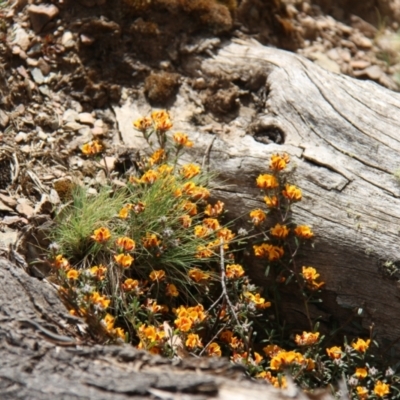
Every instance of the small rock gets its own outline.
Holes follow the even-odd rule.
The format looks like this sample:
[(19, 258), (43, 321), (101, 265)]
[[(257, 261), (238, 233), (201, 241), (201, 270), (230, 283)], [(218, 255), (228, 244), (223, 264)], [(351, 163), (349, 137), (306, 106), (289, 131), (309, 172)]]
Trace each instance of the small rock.
[(51, 97), (52, 93), (48, 86), (47, 85), (43, 85), (39, 87), (39, 89), (40, 93), (49, 98)]
[(92, 132), (93, 136), (100, 136), (104, 135), (104, 129), (100, 127), (94, 126), (96, 127), (92, 128)]
[(350, 66), (354, 69), (359, 69), (357, 70), (364, 69), (370, 66), (372, 64), (368, 61), (364, 60), (353, 60), (350, 62)]
[(340, 73), (340, 68), (339, 64), (332, 60), (326, 55), (322, 53), (318, 52), (312, 54), (311, 57), (316, 64), (325, 69), (332, 72), (336, 73)]
[(80, 37), (81, 43), (85, 45), (89, 45), (88, 46), (94, 43), (95, 39), (91, 37), (84, 34), (81, 34)]
[(7, 196), (3, 194), (0, 193), (0, 201), (1, 201), (8, 206), (14, 208), (17, 206), (17, 202), (13, 197)]
[(24, 132), (19, 132), (15, 137), (14, 139), (16, 143), (20, 143), (25, 142), (28, 140), (28, 134)]
[(0, 211), (3, 212), (13, 212), (14, 210), (7, 205), (5, 204), (0, 200)]
[(30, 145), (23, 145), (25, 146), (21, 146), (20, 150), (25, 154), (29, 154), (33, 151), (32, 150)]
[(36, 215), (41, 214), (49, 214), (51, 213), (53, 209), (53, 205), (49, 198), (50, 197), (46, 194), (42, 194), (42, 196), (40, 202), (36, 204), (34, 211), (35, 216)]
[(16, 45), (14, 45), (11, 50), (12, 52), (12, 54), (17, 55), (19, 55), (21, 51), (22, 51), (20, 47)]
[(103, 158), (100, 162), (100, 166), (101, 164), (104, 168), (104, 166), (107, 165), (107, 168), (109, 172), (112, 172), (114, 170), (116, 162), (116, 157), (105, 157), (105, 163)]
[(34, 68), (31, 70), (31, 74), (35, 82), (39, 85), (41, 85), (44, 81), (44, 77), (41, 70), (38, 68)]
[(103, 128), (104, 127), (104, 123), (101, 119), (97, 119), (94, 123), (94, 126), (97, 127)]
[(17, 26), (13, 33), (14, 38), (12, 42), (10, 42), (14, 45), (18, 45), (17, 46), (24, 51), (27, 51), (30, 45), (30, 41), (29, 34), (22, 28), (18, 26)]
[(377, 65), (373, 65), (363, 70), (358, 71), (354, 71), (354, 76), (359, 78), (368, 79), (375, 81), (379, 81), (379, 80), (383, 74), (383, 72), (380, 67), (377, 66)]
[(94, 125), (95, 120), (93, 116), (89, 113), (80, 113), (79, 116), (78, 121), (83, 124), (90, 125)]
[(79, 118), (79, 113), (74, 110), (70, 109), (66, 109), (64, 113), (62, 119), (63, 117), (63, 121), (68, 122), (74, 122), (78, 120)]
[(28, 13), (33, 29), (35, 33), (39, 33), (48, 22), (58, 15), (59, 9), (55, 5), (51, 4), (42, 4), (38, 5), (30, 5), (28, 8)]
[(42, 58), (41, 57), (38, 61), (38, 67), (44, 76), (46, 76), (50, 73), (51, 69), (50, 65)]
[(65, 48), (66, 49), (70, 49), (74, 47), (75, 46), (75, 42), (73, 38), (73, 34), (69, 31), (65, 31), (67, 32), (64, 32), (62, 37), (61, 39), (61, 43)]
[(350, 38), (351, 41), (358, 47), (368, 49), (372, 48), (373, 44), (371, 40), (361, 34), (362, 33), (356, 32)]
[(38, 64), (38, 60), (37, 60), (33, 58), (27, 58), (27, 60), (26, 61), (28, 66), (32, 67), (36, 67)]
[(71, 122), (67, 122), (63, 127), (65, 130), (74, 131), (79, 131), (83, 126), (80, 124), (76, 122), (72, 122), (71, 120)]
[(20, 214), (28, 218), (32, 216), (34, 213), (34, 209), (28, 204), (24, 202), (25, 203), (21, 203), (16, 206), (16, 211)]
[(57, 205), (60, 204), (61, 201), (59, 196), (56, 190), (54, 189), (52, 189), (50, 190), (49, 199), (53, 205)]
[(376, 38), (378, 31), (373, 25), (367, 22), (358, 16), (352, 14), (351, 19), (351, 24), (352, 28), (357, 29), (365, 36), (371, 39), (372, 39)]
[(48, 139), (48, 135), (41, 130), (40, 131), (37, 136), (40, 139), (44, 141), (46, 141)]
[(4, 111), (0, 109), (0, 128), (4, 129), (8, 126), (10, 119), (7, 113)]

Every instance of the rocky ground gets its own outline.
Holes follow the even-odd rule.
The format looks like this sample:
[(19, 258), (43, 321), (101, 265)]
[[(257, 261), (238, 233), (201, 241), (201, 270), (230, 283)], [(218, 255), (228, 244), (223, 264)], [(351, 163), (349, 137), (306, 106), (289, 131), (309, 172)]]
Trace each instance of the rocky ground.
[[(381, 2), (379, 10), (367, 2), (339, 2), (300, 0), (271, 1), (241, 0), (236, 8), (234, 1), (196, 1), (160, 0), (147, 2), (142, 0), (45, 0), (12, 0), (0, 3), (0, 88), (1, 92), (0, 123), (0, 250), (27, 266), (20, 254), (28, 261), (37, 261), (29, 271), (38, 277), (46, 273), (45, 264), (38, 263), (43, 255), (36, 245), (45, 246), (44, 236), (53, 216), (52, 212), (67, 195), (73, 179), (91, 186), (106, 181), (105, 161), (116, 184), (120, 184), (120, 178), (132, 165), (132, 156), (138, 149), (126, 149), (129, 144), (121, 128), (131, 116), (120, 113), (128, 99), (152, 107), (172, 108), (184, 88), (188, 89), (197, 106), (190, 118), (202, 131), (224, 132), (237, 103), (247, 100), (249, 109), (261, 108), (263, 104), (261, 92), (253, 93), (250, 100), (244, 96), (239, 77), (220, 77), (206, 81), (197, 70), (202, 60), (209, 58), (230, 40), (251, 37), (264, 44), (298, 52), (326, 69), (361, 79), (370, 79), (392, 90), (399, 90), (400, 42), (396, 33), (400, 19), (400, 7), (397, 1)], [(80, 151), (81, 145), (93, 139), (100, 139), (107, 146), (107, 157), (100, 164), (84, 157)]]

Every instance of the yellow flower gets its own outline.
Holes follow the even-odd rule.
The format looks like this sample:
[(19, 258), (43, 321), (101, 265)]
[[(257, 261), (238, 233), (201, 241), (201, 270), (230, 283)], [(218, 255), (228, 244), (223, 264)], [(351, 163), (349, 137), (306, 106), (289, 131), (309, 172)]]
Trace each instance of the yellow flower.
[(166, 156), (164, 149), (157, 149), (149, 158), (149, 162), (151, 166), (152, 166), (161, 162), (165, 160)]
[(151, 170), (146, 171), (140, 179), (141, 184), (142, 183), (147, 183), (152, 184), (156, 181), (158, 177), (158, 173), (156, 171), (152, 170)]
[(222, 354), (220, 346), (215, 342), (212, 342), (207, 349), (208, 356), (213, 357), (221, 357)]
[(306, 369), (307, 371), (311, 371), (314, 370), (316, 365), (314, 360), (310, 358), (306, 358), (308, 359), (305, 359), (306, 365)]
[(213, 252), (210, 248), (203, 246), (198, 246), (197, 248), (197, 252), (195, 256), (197, 258), (208, 258), (212, 257), (213, 253)]
[(156, 281), (158, 282), (162, 281), (165, 277), (165, 275), (166, 275), (164, 270), (153, 270), (150, 274), (149, 276), (152, 281)]
[(114, 326), (115, 320), (115, 318), (110, 314), (106, 314), (106, 316), (101, 320), (101, 324), (104, 326), (107, 331), (112, 331)]
[(264, 243), (260, 245), (254, 245), (253, 248), (256, 256), (259, 257), (264, 257), (269, 259), (269, 261), (275, 261), (282, 257), (284, 253), (284, 251), (282, 247), (280, 247), (265, 243)]
[(152, 123), (151, 119), (148, 117), (142, 117), (133, 122), (133, 127), (140, 131), (144, 131), (151, 127)]
[(115, 255), (114, 258), (118, 265), (122, 266), (124, 268), (129, 268), (133, 262), (134, 260), (134, 259), (131, 255), (121, 253), (123, 254)]
[(136, 280), (129, 278), (124, 281), (121, 286), (124, 291), (131, 291), (135, 289), (139, 286), (139, 284), (138, 280)]
[(237, 350), (243, 348), (243, 342), (242, 340), (235, 336), (233, 336), (230, 341), (229, 344), (229, 346), (233, 349)]
[(263, 358), (259, 353), (255, 352), (254, 353), (254, 360), (256, 364), (256, 365), (260, 364), (260, 363), (263, 359)]
[(190, 330), (193, 324), (193, 322), (190, 318), (186, 317), (178, 317), (174, 322), (174, 323), (178, 329), (184, 332), (186, 332)]
[(288, 200), (293, 202), (298, 201), (300, 201), (302, 198), (302, 193), (300, 189), (293, 185), (286, 184), (285, 188), (282, 192), (283, 196), (287, 198)]
[(274, 357), (281, 352), (284, 351), (282, 348), (277, 345), (271, 344), (263, 348), (264, 353), (268, 356), (272, 358)]
[(190, 194), (191, 198), (195, 200), (206, 200), (210, 195), (210, 193), (208, 189), (204, 187), (198, 186), (196, 186), (192, 191)]
[(357, 378), (361, 378), (362, 379), (366, 377), (367, 377), (368, 373), (367, 369), (365, 368), (356, 368), (355, 375)]
[(165, 333), (162, 331), (157, 330), (153, 325), (145, 326), (147, 325), (143, 324), (138, 328), (138, 333), (139, 337), (147, 340), (151, 342), (156, 342), (161, 340), (165, 337)]
[(77, 280), (79, 277), (79, 271), (78, 271), (74, 269), (70, 269), (67, 273), (67, 278), (73, 280)]
[(174, 134), (172, 138), (173, 138), (174, 142), (179, 146), (192, 147), (194, 143), (189, 140), (187, 135), (183, 133), (178, 132)]
[(131, 208), (126, 207), (125, 205), (119, 212), (118, 217), (119, 215), (119, 218), (123, 219), (127, 219), (129, 215), (130, 209)]
[[(235, 236), (235, 235), (230, 229), (226, 228), (222, 228), (217, 232), (217, 236), (219, 239), (223, 239), (224, 244), (225, 243), (229, 243)], [(224, 248), (226, 248), (225, 245)], [(219, 240), (218, 242), (220, 242)]]
[(165, 164), (162, 164), (157, 168), (157, 172), (162, 175), (168, 175), (173, 171), (173, 167), (169, 165)]
[(194, 164), (185, 164), (187, 165), (183, 165), (181, 170), (180, 172), (182, 176), (186, 179), (190, 179), (199, 174), (201, 170), (202, 169), (198, 166)]
[(114, 328), (113, 334), (118, 337), (124, 340), (125, 340), (125, 333), (123, 329), (121, 328), (116, 328), (115, 330)]
[(252, 219), (252, 223), (256, 226), (260, 225), (262, 222), (266, 220), (266, 214), (260, 209), (255, 209), (250, 212), (250, 218)]
[(334, 347), (328, 348), (326, 349), (327, 355), (332, 359), (340, 359), (342, 354), (342, 350), (341, 347), (337, 346), (332, 346)]
[(305, 331), (301, 334), (303, 335), (296, 335), (295, 340), (296, 344), (300, 346), (309, 346), (315, 344), (318, 340), (319, 336), (319, 332), (311, 333), (313, 332), (305, 332)]
[(193, 268), (195, 269), (191, 269), (188, 273), (188, 276), (196, 282), (200, 282), (200, 281), (209, 279), (211, 275), (204, 272), (197, 268)]
[(390, 393), (390, 385), (382, 382), (383, 381), (378, 380), (375, 385), (374, 390), (374, 392), (377, 396), (382, 397)]
[(242, 266), (238, 264), (231, 264), (226, 266), (226, 277), (229, 279), (237, 279), (243, 276), (244, 275), (244, 271)]
[(166, 131), (172, 128), (173, 125), (170, 119), (169, 113), (165, 110), (158, 110), (160, 111), (156, 111), (152, 112), (151, 117), (153, 121), (155, 129), (157, 130)]
[(361, 400), (366, 400), (368, 397), (368, 389), (365, 387), (358, 386), (356, 389), (358, 397)]
[(204, 237), (208, 235), (212, 232), (210, 229), (203, 225), (198, 225), (194, 227), (194, 235), (199, 238), (200, 238)]
[(277, 208), (279, 204), (279, 201), (277, 196), (265, 196), (264, 198), (265, 204), (266, 202), (267, 207), (272, 208)]
[(280, 239), (284, 239), (288, 236), (289, 232), (289, 230), (286, 225), (282, 225), (278, 223), (270, 230), (271, 235), (275, 237)]
[(90, 297), (90, 301), (94, 304), (102, 308), (102, 309), (106, 309), (109, 305), (111, 301), (111, 300), (106, 297), (107, 296), (102, 296), (97, 292), (93, 292)]
[(271, 157), (270, 162), (270, 169), (274, 171), (280, 171), (286, 168), (286, 166), (289, 161), (289, 157), (286, 155), (280, 156), (282, 155), (277, 154), (273, 154)]
[(317, 290), (325, 284), (324, 282), (316, 282), (316, 279), (320, 276), (317, 272), (315, 268), (311, 267), (307, 267), (303, 266), (302, 269), (302, 273), (303, 277), (305, 280), (309, 289), (313, 290)]
[(67, 259), (63, 257), (64, 256), (60, 254), (55, 257), (55, 260), (53, 264), (57, 269), (62, 269), (66, 270), (70, 268), (70, 264), (68, 260)]
[(166, 291), (166, 295), (171, 297), (175, 297), (179, 296), (179, 293), (175, 285), (173, 284), (167, 284)]
[(204, 211), (204, 214), (210, 217), (215, 217), (220, 215), (223, 211), (224, 207), (224, 203), (218, 200), (216, 204), (213, 206), (210, 204), (207, 205)]
[(260, 297), (260, 295), (259, 293), (255, 294), (255, 295), (250, 292), (246, 292), (245, 291), (244, 296), (256, 305), (256, 308), (262, 308), (260, 309), (268, 308), (272, 305), (271, 304), (270, 302), (266, 302), (264, 298)]
[(128, 251), (127, 252), (131, 251), (135, 249), (135, 241), (131, 239), (128, 237), (121, 237), (116, 240), (116, 242), (117, 246), (124, 249), (124, 251)]
[(146, 233), (146, 237), (144, 238), (142, 238), (143, 246), (146, 248), (154, 247), (158, 247), (160, 245), (161, 241), (161, 240), (158, 239), (156, 234), (148, 233)]
[(104, 266), (100, 264), (99, 266), (94, 266), (89, 269), (90, 274), (98, 280), (102, 281), (105, 277), (106, 271), (107, 273), (107, 268)]
[(314, 235), (310, 227), (306, 225), (299, 225), (301, 226), (297, 226), (294, 230), (295, 235), (303, 239), (311, 239)]
[(182, 207), (184, 211), (186, 211), (187, 212), (189, 216), (194, 216), (196, 215), (198, 211), (197, 212), (197, 207), (195, 203), (189, 201), (185, 201), (187, 202), (184, 202)]
[(195, 334), (191, 333), (192, 334), (189, 334), (185, 342), (186, 347), (190, 348), (191, 349), (198, 347), (203, 347), (201, 340), (198, 335), (199, 334)]
[(283, 351), (281, 352), (280, 352), (272, 358), (270, 362), (270, 366), (271, 370), (278, 370), (294, 363), (300, 364), (304, 362), (304, 358), (302, 354), (294, 351)]
[(360, 338), (359, 337), (355, 343), (353, 342), (351, 345), (355, 350), (360, 352), (365, 353), (368, 348), (370, 344), (370, 340), (369, 339), (365, 341), (362, 339)]
[(263, 371), (256, 375), (256, 378), (262, 378), (264, 379), (271, 384), (276, 388), (285, 389), (287, 388), (287, 382), (286, 377), (283, 376), (278, 378), (273, 376), (272, 375), (270, 371)]
[(187, 215), (182, 215), (184, 216), (180, 217), (180, 221), (183, 227), (185, 228), (189, 228), (192, 224), (192, 219), (191, 217)]
[(84, 144), (81, 149), (82, 153), (86, 155), (93, 155), (97, 154), (101, 152), (103, 148), (102, 144), (98, 141), (94, 140), (94, 141)]
[(103, 243), (107, 241), (111, 238), (111, 234), (109, 230), (106, 228), (102, 227), (98, 229), (97, 228), (94, 232), (94, 235), (91, 236), (92, 239), (99, 243)]
[(233, 335), (233, 332), (229, 330), (226, 330), (222, 332), (219, 337), (220, 339), (221, 340), (227, 343), (230, 343), (232, 339)]
[(268, 174), (262, 174), (264, 175), (259, 175), (256, 181), (258, 187), (264, 189), (273, 189), (278, 187), (280, 185), (275, 177), (275, 176)]

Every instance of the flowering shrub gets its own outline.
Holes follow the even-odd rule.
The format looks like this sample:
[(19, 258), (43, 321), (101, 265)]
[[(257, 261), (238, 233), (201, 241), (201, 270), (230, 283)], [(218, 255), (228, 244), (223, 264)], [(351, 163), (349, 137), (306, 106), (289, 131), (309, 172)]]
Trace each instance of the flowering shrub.
[[(300, 334), (286, 333), (279, 325), (270, 309), (277, 298), (268, 298), (268, 288), (260, 289), (251, 283), (244, 266), (235, 257), (235, 251), (243, 240), (243, 228), (236, 233), (228, 226), (222, 224), (220, 218), (224, 212), (223, 201), (209, 202), (208, 178), (197, 164), (178, 165), (183, 150), (194, 145), (186, 133), (168, 134), (173, 125), (168, 112), (160, 110), (133, 122), (134, 127), (143, 134), (153, 152), (140, 161), (138, 174), (127, 177), (127, 186), (123, 189), (105, 188), (93, 199), (81, 188), (76, 189), (73, 204), (63, 209), (53, 236), (57, 246), (52, 246), (50, 257), (60, 289), (60, 294), (72, 314), (86, 319), (93, 336), (103, 342), (124, 341), (142, 349), (169, 357), (204, 356), (227, 356), (234, 363), (244, 365), (250, 377), (265, 380), (279, 389), (287, 386), (285, 374), (290, 374), (305, 391), (330, 385), (334, 391), (335, 383), (345, 376), (352, 399), (399, 398), (398, 378), (390, 368), (384, 374), (374, 366), (374, 356), (368, 352), (374, 341), (359, 338), (343, 345), (325, 345), (329, 340), (318, 331), (318, 325), (309, 315), (308, 304), (315, 299), (325, 285), (315, 267), (298, 265), (296, 257), (301, 246), (310, 242), (315, 235), (309, 225), (296, 225), (292, 219), (292, 205), (302, 200), (302, 190), (288, 181), (289, 155), (273, 154), (267, 171), (256, 178), (256, 185), (262, 190), (265, 207), (249, 212), (249, 220), (254, 226), (251, 236), (253, 256), (265, 263), (266, 275), (273, 270), (277, 287), (294, 281), (304, 301), (304, 309), (310, 328)], [(93, 142), (83, 146), (82, 153), (92, 157), (102, 150), (101, 144)]]

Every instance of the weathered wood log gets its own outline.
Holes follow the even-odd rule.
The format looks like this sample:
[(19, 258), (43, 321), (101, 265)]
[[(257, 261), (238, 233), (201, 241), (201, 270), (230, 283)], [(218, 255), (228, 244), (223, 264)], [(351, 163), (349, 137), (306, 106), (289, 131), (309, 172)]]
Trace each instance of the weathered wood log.
[[(237, 41), (224, 46), (214, 58), (204, 59), (202, 63), (187, 61), (187, 72), (196, 76), (200, 90), (194, 85), (183, 84), (171, 111), (177, 130), (185, 130), (196, 143), (190, 159), (200, 162), (213, 138), (211, 132), (217, 136), (210, 153), (211, 170), (218, 171), (220, 186), (214, 193), (225, 202), (233, 217), (248, 215), (249, 210), (263, 206), (262, 196), (254, 183), (258, 174), (266, 172), (270, 155), (277, 152), (286, 152), (292, 156), (292, 162), (297, 165), (293, 181), (303, 189), (303, 201), (294, 208), (296, 222), (310, 224), (316, 235), (315, 248), (302, 255), (300, 263), (316, 267), (326, 283), (324, 306), (312, 311), (329, 328), (333, 317), (343, 324), (357, 317), (367, 331), (373, 323), (379, 339), (389, 346), (400, 338), (399, 270), (400, 266), (399, 228), (400, 216), (400, 186), (394, 174), (400, 164), (400, 95), (368, 81), (360, 81), (324, 70), (300, 56), (247, 41)], [(114, 108), (125, 145), (143, 149), (143, 141), (132, 127), (132, 120), (149, 112), (150, 108), (144, 96)], [(296, 322), (304, 311), (296, 296), (288, 296), (285, 304), (287, 321)], [(219, 89), (213, 92), (203, 89), (211, 86), (210, 82)], [(253, 271), (253, 276), (262, 276), (264, 271)]]

